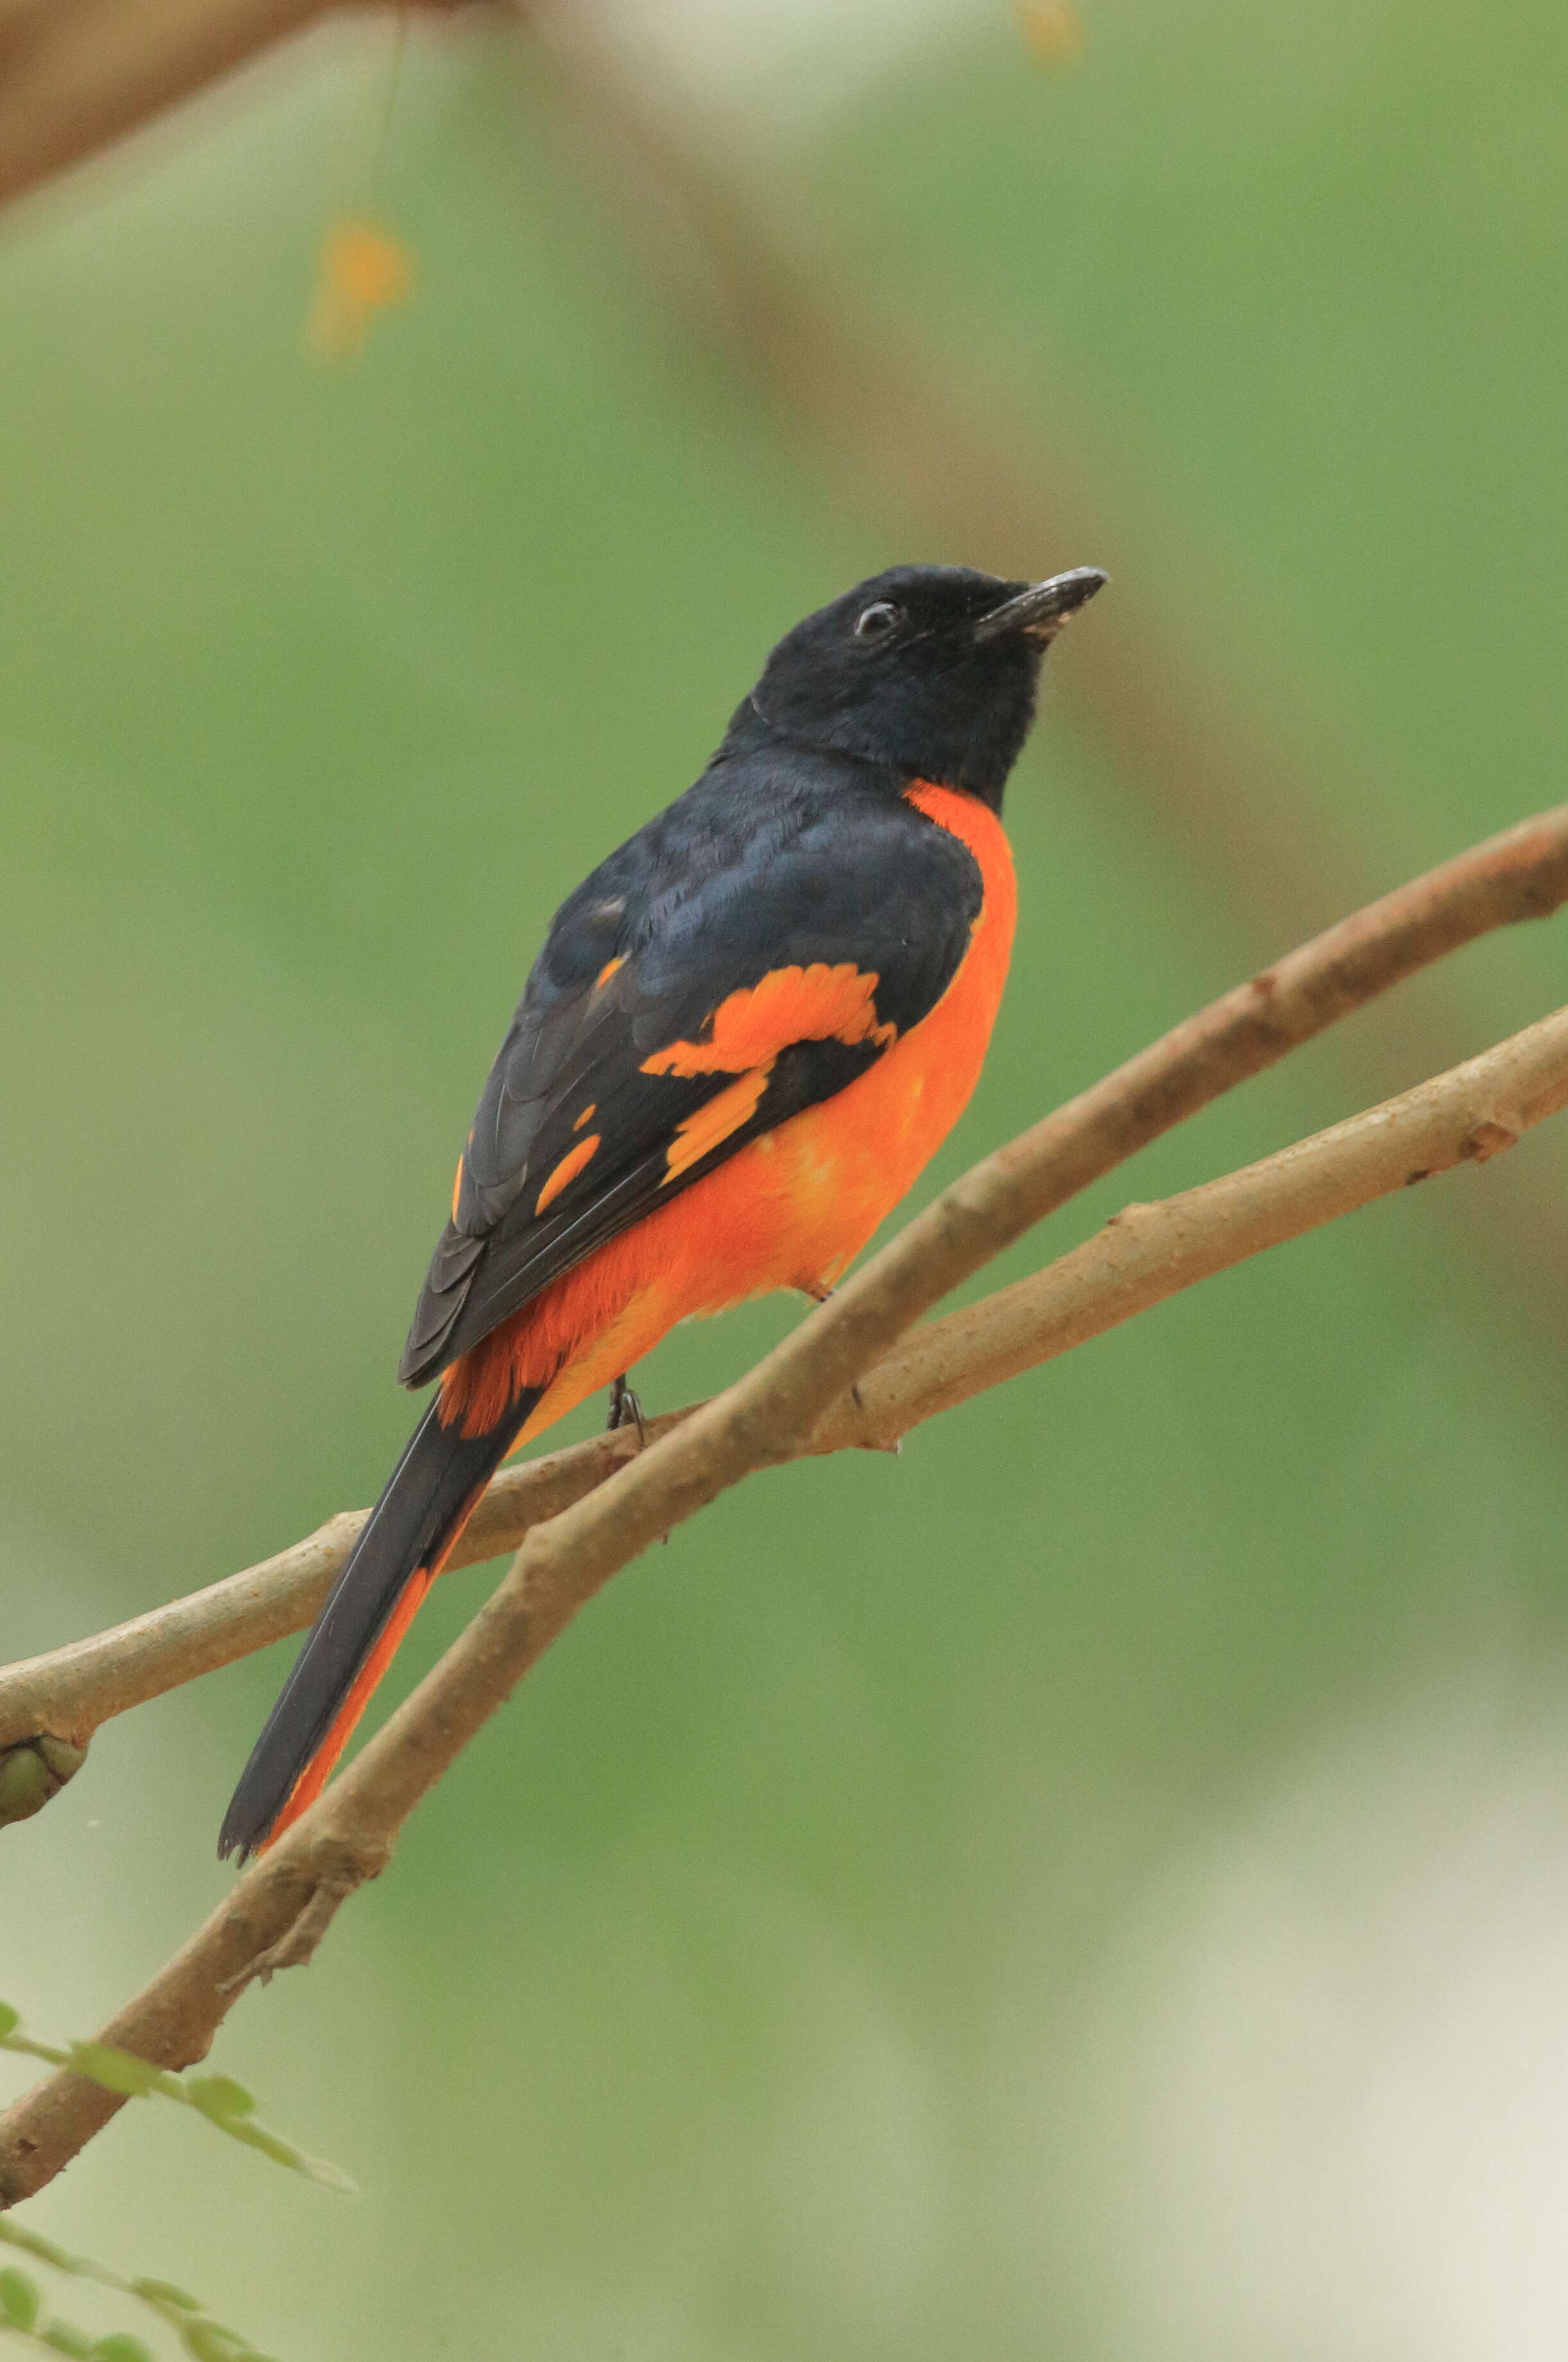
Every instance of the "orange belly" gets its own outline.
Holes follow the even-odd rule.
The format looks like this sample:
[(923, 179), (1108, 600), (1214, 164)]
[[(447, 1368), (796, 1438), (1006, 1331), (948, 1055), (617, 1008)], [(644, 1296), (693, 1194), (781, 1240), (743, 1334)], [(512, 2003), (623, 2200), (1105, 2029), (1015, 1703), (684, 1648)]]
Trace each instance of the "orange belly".
[(518, 1387), (547, 1387), (516, 1440), (528, 1441), (644, 1357), (676, 1322), (784, 1287), (817, 1292), (832, 1286), (924, 1167), (963, 1111), (979, 1075), (1007, 974), (1017, 899), (1010, 851), (999, 821), (983, 805), (953, 790), (919, 782), (908, 800), (969, 845), (983, 871), (984, 899), (965, 958), (933, 1011), (843, 1090), (744, 1146), (724, 1163), (549, 1286), (447, 1373), (447, 1403), (469, 1433), (492, 1424)]

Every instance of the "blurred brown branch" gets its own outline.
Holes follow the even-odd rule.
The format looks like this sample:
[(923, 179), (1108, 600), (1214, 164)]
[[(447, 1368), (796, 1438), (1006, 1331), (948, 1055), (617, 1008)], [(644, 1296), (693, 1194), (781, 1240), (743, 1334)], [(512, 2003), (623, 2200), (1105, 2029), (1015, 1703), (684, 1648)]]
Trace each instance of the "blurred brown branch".
[(324, 0), (0, 0), (0, 202), (11, 199), (112, 142), (325, 12)]
[[(385, 1865), (406, 1816), (591, 1596), (652, 1542), (750, 1473), (842, 1441), (884, 1441), (938, 1407), (1099, 1331), (1200, 1277), (1419, 1178), (1493, 1154), (1568, 1101), (1568, 1009), (1408, 1093), (1248, 1168), (1158, 1206), (1128, 1209), (1088, 1243), (1032, 1279), (921, 1333), (889, 1363), (887, 1350), (926, 1309), (1066, 1199), (1169, 1128), (1414, 969), (1495, 925), (1555, 909), (1568, 897), (1568, 806), (1469, 853), (1361, 912), (1198, 1014), (963, 1176), (734, 1387), (686, 1415), (602, 1484), (530, 1528), (507, 1575), (447, 1655), (298, 1823), (244, 1874), (205, 1925), (99, 2037), (165, 2067), (182, 2068), (204, 2055), (218, 2025), (248, 1981), (309, 1959), (341, 1901)], [(0, 2204), (14, 2204), (46, 2185), (116, 2111), (116, 2096), (68, 2073), (52, 2076), (0, 2116)], [(863, 1425), (845, 1400), (846, 1390), (879, 1363)]]

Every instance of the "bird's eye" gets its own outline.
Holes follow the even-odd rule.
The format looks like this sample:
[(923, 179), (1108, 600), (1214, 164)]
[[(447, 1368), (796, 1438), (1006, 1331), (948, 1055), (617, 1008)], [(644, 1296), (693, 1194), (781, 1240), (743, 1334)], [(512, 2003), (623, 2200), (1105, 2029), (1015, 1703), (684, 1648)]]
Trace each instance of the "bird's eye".
[(856, 636), (868, 641), (886, 637), (903, 619), (903, 609), (891, 602), (878, 602), (870, 605), (860, 613), (854, 627)]

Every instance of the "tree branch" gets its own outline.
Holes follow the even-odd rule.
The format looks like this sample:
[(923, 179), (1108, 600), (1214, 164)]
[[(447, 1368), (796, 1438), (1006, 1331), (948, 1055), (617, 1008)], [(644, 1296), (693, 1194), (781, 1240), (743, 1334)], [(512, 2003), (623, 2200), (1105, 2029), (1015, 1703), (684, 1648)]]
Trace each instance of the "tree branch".
[[(1551, 912), (1568, 899), (1568, 804), (1509, 829), (1381, 898), (1178, 1027), (1007, 1152), (1022, 1152), (1028, 1141), (1098, 1129), (1101, 1148), (1121, 1135), (1111, 1162), (1418, 969), (1499, 926)], [(289, 1551), (124, 1625), (0, 1671), (0, 1812), (20, 1818), (43, 1805), (75, 1768), (94, 1729), (110, 1716), (302, 1628), (312, 1619), (346, 1558), (365, 1512), (342, 1513)], [(819, 1454), (872, 1441), (888, 1446), (922, 1420), (1061, 1348), (1043, 1341), (1021, 1361), (1017, 1288), (952, 1317), (898, 1349), (862, 1385), (863, 1415), (845, 1403), (794, 1448)], [(450, 1563), (470, 1565), (518, 1546), (532, 1529), (581, 1500), (626, 1461), (634, 1446), (623, 1432), (502, 1472), (492, 1484)], [(652, 1423), (656, 1440), (692, 1416), (682, 1410)], [(1119, 1319), (1107, 1297), (1101, 1327)]]
[[(384, 1866), (406, 1816), (591, 1595), (643, 1550), (747, 1473), (800, 1453), (852, 1385), (920, 1313), (1088, 1180), (1346, 1010), (1454, 926), (1450, 895), (1402, 889), (1395, 922), (1345, 922), (1333, 957), (1310, 945), (1186, 1024), (963, 1177), (746, 1376), (629, 1461), (619, 1477), (533, 1528), (502, 1584), (444, 1658), (297, 1824), (243, 1875), (206, 1924), (99, 2037), (169, 2068), (194, 2062), (248, 1981), (310, 1958), (342, 1899)], [(1494, 1153), (1568, 1101), (1568, 1009), (1444, 1075), (1253, 1166), (1154, 1208), (1130, 1209), (1073, 1255), (990, 1301), (980, 1351), (1020, 1366), (1066, 1347), (1208, 1274), (1416, 1179)], [(116, 2096), (67, 2074), (45, 2081), (0, 2116), (0, 2202), (13, 2204), (46, 2185), (116, 2112)], [(916, 1389), (957, 1385), (969, 1312), (915, 1339), (903, 1381)], [(1519, 846), (1538, 822), (1494, 845), (1460, 900), (1472, 913), (1519, 871)], [(1523, 908), (1543, 908), (1538, 878)], [(896, 1401), (882, 1407), (895, 1429), (902, 1412)]]
[[(122, 138), (317, 18), (340, 7), (372, 6), (374, 0), (0, 0), (0, 204), (12, 199)], [(456, 0), (413, 0), (413, 5), (443, 9)]]

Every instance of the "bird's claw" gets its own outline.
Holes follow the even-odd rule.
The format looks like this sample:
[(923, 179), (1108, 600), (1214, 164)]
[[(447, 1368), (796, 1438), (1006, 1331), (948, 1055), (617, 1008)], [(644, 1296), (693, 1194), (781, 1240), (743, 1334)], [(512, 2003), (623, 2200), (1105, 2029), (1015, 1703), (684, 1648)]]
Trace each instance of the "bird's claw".
[(638, 1394), (629, 1385), (626, 1374), (623, 1373), (613, 1380), (610, 1392), (607, 1428), (612, 1432), (634, 1424), (637, 1431), (639, 1450), (646, 1448), (648, 1440), (644, 1412)]

